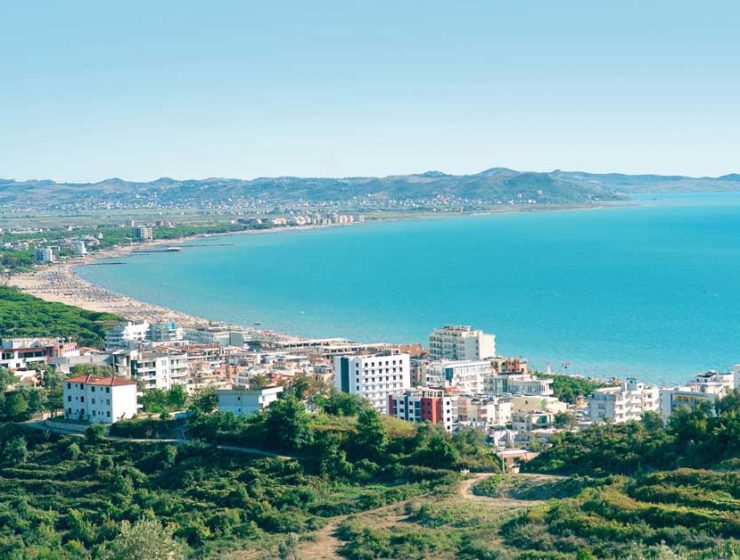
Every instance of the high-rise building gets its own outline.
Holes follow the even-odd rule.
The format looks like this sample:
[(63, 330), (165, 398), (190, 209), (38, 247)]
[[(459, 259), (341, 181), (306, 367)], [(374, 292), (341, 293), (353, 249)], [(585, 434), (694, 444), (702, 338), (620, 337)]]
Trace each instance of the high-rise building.
[(432, 360), (484, 360), (496, 357), (495, 342), (495, 336), (473, 328), (469, 326), (455, 325), (447, 325), (433, 331), (429, 336), (430, 348), (430, 356)]
[(388, 395), (410, 388), (410, 354), (403, 354), (394, 349), (376, 354), (370, 354), (343, 356), (334, 357), (335, 385), (343, 391), (368, 399), (375, 409), (384, 414), (388, 414)]
[(35, 258), (37, 263), (51, 263), (55, 262), (56, 258), (53, 249), (50, 247), (36, 247), (35, 252)]
[(126, 348), (141, 342), (145, 341), (148, 335), (150, 323), (146, 322), (133, 322), (129, 321), (120, 323), (106, 333), (106, 349)]
[(151, 227), (143, 226), (139, 226), (134, 228), (134, 238), (142, 241), (147, 240), (153, 240), (153, 230)]

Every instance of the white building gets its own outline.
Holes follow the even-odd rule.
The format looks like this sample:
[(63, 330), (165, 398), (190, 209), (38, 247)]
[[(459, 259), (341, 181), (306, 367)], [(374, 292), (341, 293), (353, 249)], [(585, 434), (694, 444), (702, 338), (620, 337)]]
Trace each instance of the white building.
[(106, 333), (106, 349), (128, 348), (146, 340), (148, 335), (150, 325), (147, 321), (137, 322), (128, 321), (119, 323), (118, 325)]
[(503, 395), (507, 394), (514, 395), (549, 396), (553, 395), (552, 385), (553, 381), (551, 378), (545, 378), (535, 377), (528, 374), (515, 375), (494, 375), (488, 376), (485, 380), (485, 393), (491, 395)]
[(568, 404), (554, 397), (550, 396), (528, 396), (511, 396), (512, 409), (515, 411), (533, 411), (538, 410), (555, 413), (567, 412), (568, 408)]
[(433, 331), (429, 336), (430, 356), (431, 360), (484, 360), (496, 357), (495, 344), (495, 336), (473, 328), (469, 326), (455, 325), (447, 325)]
[(491, 376), (493, 372), (490, 362), (483, 360), (468, 360), (464, 361), (440, 361), (430, 363), (426, 371), (426, 385), (452, 388), (456, 388), (459, 393), (466, 394), (480, 394), (484, 392), (486, 379)]
[(146, 389), (154, 388), (168, 390), (175, 385), (187, 385), (189, 381), (189, 375), (188, 354), (179, 352), (140, 351), (132, 355), (130, 370), (133, 379), (142, 381)]
[(510, 423), (512, 419), (512, 403), (510, 399), (499, 397), (483, 397), (461, 396), (458, 400), (458, 406), (459, 420), (461, 424), (482, 428), (503, 427)]
[(660, 400), (659, 388), (639, 382), (632, 377), (619, 386), (596, 389), (592, 394), (587, 397), (588, 409), (591, 420), (600, 420), (618, 423), (640, 419), (644, 413), (651, 411), (658, 411)]
[(24, 337), (22, 338), (3, 338), (0, 344), (0, 366), (14, 371), (19, 370), (32, 369), (36, 366), (47, 363), (53, 358), (65, 358), (79, 356), (79, 350), (74, 342), (65, 342), (61, 339), (50, 337)]
[(63, 395), (65, 418), (82, 421), (112, 423), (135, 416), (138, 409), (136, 382), (130, 379), (114, 377), (102, 377), (91, 375), (84, 375), (64, 380), (63, 386)]
[(338, 388), (345, 392), (351, 393), (367, 399), (375, 409), (384, 414), (388, 414), (388, 395), (410, 388), (410, 354), (402, 354), (397, 351), (387, 351), (383, 353), (348, 356), (334, 356), (335, 383)]
[(222, 346), (226, 346), (230, 345), (231, 339), (231, 335), (230, 331), (226, 329), (216, 328), (200, 329), (186, 328), (184, 331), (184, 335), (187, 340), (194, 344), (218, 344)]
[(735, 371), (727, 373), (710, 372), (696, 375), (692, 382), (684, 386), (669, 388), (661, 388), (660, 393), (660, 410), (662, 417), (667, 418), (677, 409), (683, 407), (693, 409), (697, 407), (699, 403), (706, 402), (713, 406), (715, 402), (729, 394), (736, 386), (736, 376), (738, 372), (738, 366), (735, 366)]
[(283, 391), (283, 387), (277, 386), (270, 386), (259, 389), (248, 389), (244, 388), (226, 389), (219, 389), (215, 391), (218, 397), (218, 409), (220, 413), (230, 412), (237, 415), (248, 414), (253, 414), (261, 411), (277, 400)]
[(37, 263), (51, 263), (55, 262), (56, 258), (53, 249), (50, 247), (37, 247), (35, 250), (35, 258)]
[(88, 251), (84, 240), (75, 240), (73, 246), (76, 255), (79, 256), (86, 256)]
[(183, 329), (177, 327), (177, 324), (173, 322), (159, 322), (149, 324), (149, 330), (147, 336), (150, 341), (157, 342), (169, 342), (182, 340), (184, 333)]
[(134, 227), (134, 238), (140, 240), (153, 240), (153, 230), (151, 227), (143, 226)]

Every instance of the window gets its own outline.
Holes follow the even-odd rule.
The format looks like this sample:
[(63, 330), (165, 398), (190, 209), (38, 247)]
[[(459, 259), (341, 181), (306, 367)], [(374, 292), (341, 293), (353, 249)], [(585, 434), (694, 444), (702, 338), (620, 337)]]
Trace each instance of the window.
[(108, 418), (109, 417), (111, 416), (110, 411), (106, 411), (108, 412), (106, 414)]
[(72, 399), (71, 395), (68, 395), (68, 402), (71, 402), (72, 400)]
[(80, 398), (80, 402), (84, 402), (84, 396), (81, 396)]
[(67, 383), (67, 389), (71, 389), (71, 383)]
[(110, 387), (106, 387), (106, 393), (110, 393)]
[(96, 401), (95, 401), (94, 397), (92, 400), (92, 404), (94, 405)]
[(95, 386), (91, 387), (91, 392), (95, 392), (95, 387), (93, 387)]

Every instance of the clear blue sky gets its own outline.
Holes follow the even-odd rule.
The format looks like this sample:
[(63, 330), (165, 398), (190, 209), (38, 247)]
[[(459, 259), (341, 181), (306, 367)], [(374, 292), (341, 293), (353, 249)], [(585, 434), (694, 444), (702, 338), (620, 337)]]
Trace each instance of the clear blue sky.
[(740, 5), (735, 1), (530, 1), (332, 1), (122, 0), (0, 0), (0, 177), (21, 179), (94, 180), (115, 176), (143, 181), (161, 176), (187, 178), (292, 175), (335, 176), (406, 173), (436, 169), (454, 173), (479, 171), (495, 165), (534, 170), (569, 169), (714, 175), (740, 171)]

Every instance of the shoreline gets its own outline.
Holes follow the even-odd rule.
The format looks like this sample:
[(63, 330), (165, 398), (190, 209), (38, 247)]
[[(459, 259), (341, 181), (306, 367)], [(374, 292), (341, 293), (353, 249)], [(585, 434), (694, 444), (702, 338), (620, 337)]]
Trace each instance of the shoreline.
[(75, 272), (76, 267), (96, 264), (100, 260), (129, 256), (138, 252), (165, 246), (178, 246), (195, 240), (236, 235), (254, 235), (346, 227), (392, 221), (421, 220), (456, 217), (468, 217), (552, 211), (574, 211), (622, 208), (640, 206), (639, 202), (629, 201), (625, 203), (580, 204), (515, 208), (510, 207), (496, 208), (489, 212), (445, 213), (429, 213), (422, 216), (387, 216), (349, 224), (286, 226), (257, 230), (248, 230), (209, 234), (202, 234), (173, 239), (160, 239), (140, 244), (107, 248), (81, 257), (70, 258), (64, 262), (47, 265), (35, 264), (30, 271), (14, 274), (2, 280), (2, 285), (17, 288), (22, 292), (50, 302), (56, 302), (96, 312), (107, 312), (120, 316), (123, 320), (155, 322), (175, 322), (180, 326), (194, 328), (217, 326), (229, 327), (247, 331), (274, 340), (297, 341), (305, 338), (267, 329), (262, 329), (196, 316), (162, 306), (140, 301), (84, 279)]

